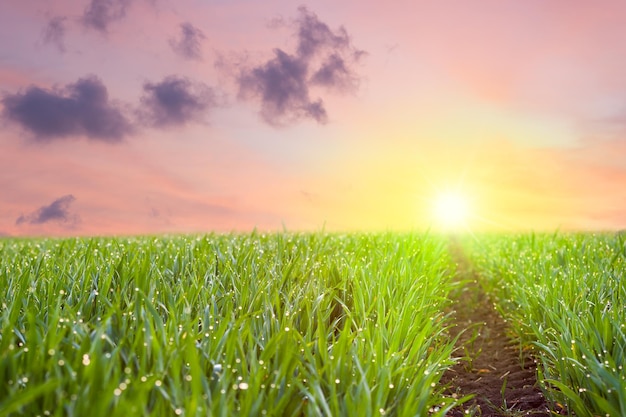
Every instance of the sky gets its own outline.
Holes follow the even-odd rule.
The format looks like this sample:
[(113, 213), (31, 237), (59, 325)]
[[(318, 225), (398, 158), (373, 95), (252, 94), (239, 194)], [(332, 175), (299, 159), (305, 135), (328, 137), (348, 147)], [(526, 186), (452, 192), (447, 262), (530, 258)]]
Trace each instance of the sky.
[(446, 0), (381, 2), (374, 0), (318, 1), (300, 4), (285, 0), (56, 0), (8, 0), (0, 2), (0, 236), (71, 236), (250, 231), (409, 231), (441, 228), (435, 208), (440, 195), (454, 193), (467, 200), (468, 216), (459, 227), (473, 231), (619, 230), (626, 227), (626, 4), (620, 0), (484, 0), (476, 2)]

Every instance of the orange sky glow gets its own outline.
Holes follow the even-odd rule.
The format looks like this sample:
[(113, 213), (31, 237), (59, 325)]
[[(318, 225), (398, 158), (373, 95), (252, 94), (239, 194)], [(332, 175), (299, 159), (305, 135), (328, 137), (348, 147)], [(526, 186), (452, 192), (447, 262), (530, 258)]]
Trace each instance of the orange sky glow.
[(0, 236), (70, 236), (221, 232), (259, 230), (352, 231), (440, 229), (433, 209), (440, 194), (454, 191), (466, 197), (469, 210), (461, 228), (474, 232), (491, 231), (617, 230), (626, 228), (626, 33), (626, 4), (617, 0), (594, 2), (488, 0), (483, 2), (401, 2), (386, 5), (375, 0), (336, 2), (325, 0), (299, 6), (287, 0), (176, 2), (170, 0), (44, 1), (1, 2), (0, 8)]

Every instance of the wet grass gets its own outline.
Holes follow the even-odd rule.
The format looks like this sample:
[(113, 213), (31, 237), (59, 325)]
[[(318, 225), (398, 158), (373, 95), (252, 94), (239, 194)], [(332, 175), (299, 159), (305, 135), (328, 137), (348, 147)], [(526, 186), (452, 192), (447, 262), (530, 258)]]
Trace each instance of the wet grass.
[(206, 415), (407, 416), (442, 415), (459, 401), (444, 396), (439, 381), (444, 370), (452, 364), (454, 341), (444, 337), (449, 318), (442, 313), (448, 305), (454, 269), (443, 238), (413, 234), (250, 234), (234, 235), (68, 239), (6, 239), (0, 241), (0, 287), (3, 295), (0, 310), (0, 417), (15, 414), (51, 416)]
[[(447, 237), (423, 234), (252, 233), (248, 234), (124, 238), (49, 239), (0, 239), (0, 415), (79, 416), (175, 415), (398, 416), (442, 416), (468, 398), (450, 398), (440, 380), (443, 372), (464, 355), (449, 337), (451, 300), (464, 289), (452, 278), (456, 267), (449, 256)], [(507, 321), (522, 350), (531, 349), (539, 362), (539, 381), (556, 412), (568, 410), (580, 417), (626, 415), (626, 374), (623, 368), (626, 349), (626, 250), (624, 234), (558, 234), (544, 235), (484, 235), (464, 242), (485, 291)]]
[(532, 349), (539, 360), (539, 379), (548, 397), (552, 399), (555, 410), (566, 409), (580, 417), (605, 416), (617, 417), (626, 415), (626, 285), (626, 243), (624, 234), (568, 234), (561, 233), (549, 235), (485, 236), (467, 245), (473, 247), (473, 258), (483, 277), (483, 282), (496, 301), (496, 307), (508, 320), (523, 349)]

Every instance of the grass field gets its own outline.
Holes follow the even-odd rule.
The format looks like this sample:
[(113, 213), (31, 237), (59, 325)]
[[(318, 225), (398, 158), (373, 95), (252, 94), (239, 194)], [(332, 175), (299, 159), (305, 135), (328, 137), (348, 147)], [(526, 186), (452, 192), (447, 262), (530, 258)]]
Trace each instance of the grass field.
[(404, 235), (260, 234), (217, 235), (158, 238), (39, 240), (1, 240), (0, 281), (4, 295), (1, 312), (0, 417), (16, 412), (32, 415), (109, 416), (148, 415), (398, 415), (441, 415), (456, 402), (444, 396), (439, 381), (442, 373), (452, 362), (453, 341), (443, 336), (448, 319), (442, 312), (448, 303), (453, 269), (443, 238), (408, 234)]
[(533, 349), (540, 362), (539, 379), (557, 407), (565, 406), (579, 417), (606, 416), (626, 416), (626, 287), (626, 236), (622, 234), (562, 234), (540, 235), (531, 234), (516, 236), (484, 236), (473, 244), (475, 265), (480, 271), (487, 292), (493, 296), (497, 308), (509, 321), (515, 336), (519, 338), (521, 347)]
[[(448, 251), (448, 237), (429, 234), (250, 233), (246, 234), (161, 237), (0, 240), (0, 286), (2, 293), (0, 347), (0, 415), (77, 416), (182, 415), (441, 416), (468, 398), (450, 398), (439, 380), (459, 355), (447, 333), (452, 295), (459, 284), (453, 277), (456, 268)], [(558, 235), (486, 236), (466, 240), (465, 246), (482, 278), (481, 283), (508, 322), (522, 349), (533, 348), (540, 363), (540, 379), (556, 410), (564, 407), (580, 416), (626, 416), (626, 374), (623, 368), (626, 345), (626, 285), (626, 249), (623, 235)]]

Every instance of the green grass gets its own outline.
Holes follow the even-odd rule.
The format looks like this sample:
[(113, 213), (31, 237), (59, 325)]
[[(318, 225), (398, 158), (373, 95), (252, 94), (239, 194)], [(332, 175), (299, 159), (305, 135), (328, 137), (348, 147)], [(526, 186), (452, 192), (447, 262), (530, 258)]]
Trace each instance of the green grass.
[(557, 404), (563, 405), (580, 417), (605, 416), (626, 416), (626, 292), (626, 243), (624, 234), (567, 234), (535, 235), (514, 236), (481, 236), (479, 240), (472, 243), (473, 259), (483, 278), (483, 283), (495, 302), (496, 306), (509, 321), (523, 348), (533, 348), (540, 361), (539, 376), (547, 395)]
[(449, 319), (443, 312), (448, 305), (454, 269), (443, 238), (412, 234), (251, 234), (233, 235), (71, 239), (0, 239), (0, 288), (3, 296), (0, 308), (0, 417), (16, 414), (51, 416), (209, 415), (404, 416), (444, 415), (457, 401), (443, 395), (439, 382), (442, 372), (452, 364), (453, 342), (444, 336)]
[[(444, 237), (422, 234), (251, 233), (247, 234), (122, 238), (48, 239), (0, 239), (0, 417), (12, 415), (55, 416), (203, 415), (370, 416), (440, 416), (468, 398), (454, 399), (444, 394), (440, 376), (462, 353), (447, 336), (451, 298), (461, 290), (451, 278), (455, 270)], [(533, 348), (542, 387), (557, 409), (564, 407), (579, 417), (626, 415), (626, 374), (623, 368), (626, 354), (626, 244), (624, 234), (557, 234), (547, 235), (484, 235), (465, 243), (487, 293), (509, 324), (522, 349)]]

